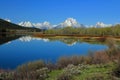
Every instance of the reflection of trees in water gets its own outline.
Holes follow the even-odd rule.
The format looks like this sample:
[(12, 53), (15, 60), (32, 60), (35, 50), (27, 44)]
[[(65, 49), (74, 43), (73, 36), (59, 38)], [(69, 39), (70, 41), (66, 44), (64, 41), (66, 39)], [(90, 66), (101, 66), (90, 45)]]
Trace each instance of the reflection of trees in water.
[(49, 39), (49, 41), (60, 41), (65, 43), (66, 44), (71, 45), (77, 42), (77, 43), (88, 42), (86, 43), (97, 44), (104, 44), (105, 43), (105, 39), (104, 41), (100, 39), (94, 39), (88, 38), (90, 39), (86, 38), (67, 38), (69, 37), (65, 38), (60, 37), (62, 38), (54, 38), (52, 37), (47, 39)]
[(71, 38), (47, 38), (51, 41), (59, 41), (63, 42), (67, 44), (72, 44), (76, 42), (79, 42), (79, 40)]
[(33, 40), (44, 40), (42, 41), (47, 42), (52, 41), (50, 42), (59, 41), (69, 45), (73, 45), (77, 43), (88, 42), (86, 43), (97, 44), (102, 44), (106, 41), (104, 39), (104, 41), (100, 39), (96, 39), (86, 38), (82, 38), (68, 37), (43, 37), (29, 36), (22, 36), (24, 37), (20, 37), (19, 40), (23, 42), (29, 42)]
[(94, 39), (92, 38), (83, 38), (69, 37), (44, 37), (40, 38), (42, 37), (27, 36), (22, 37), (22, 35), (8, 34), (0, 34), (0, 45), (1, 45), (8, 42), (19, 38), (23, 40), (21, 41), (25, 41), (26, 38), (27, 40), (30, 39), (29, 41), (34, 40), (43, 40), (47, 42), (50, 41), (60, 41), (64, 43), (69, 45), (73, 45), (77, 43), (88, 42), (86, 43), (95, 44), (104, 44), (105, 40), (104, 38), (104, 40), (101, 38)]
[(0, 45), (1, 45), (8, 42), (16, 39), (20, 37), (21, 36), (17, 36), (13, 34), (0, 34)]
[(0, 33), (8, 32), (6, 30), (6, 29), (0, 29)]

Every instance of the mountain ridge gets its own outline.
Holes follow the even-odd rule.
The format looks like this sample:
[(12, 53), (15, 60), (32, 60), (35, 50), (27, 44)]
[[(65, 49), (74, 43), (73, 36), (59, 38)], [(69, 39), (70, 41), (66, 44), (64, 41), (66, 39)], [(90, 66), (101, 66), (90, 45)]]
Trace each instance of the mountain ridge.
[[(29, 21), (21, 22), (17, 24), (22, 26), (29, 27), (34, 27), (40, 29), (56, 29), (68, 27), (79, 28), (83, 27), (81, 28), (86, 27), (87, 27), (86, 25), (82, 24), (79, 23), (76, 19), (72, 18), (67, 18), (67, 19), (60, 23), (56, 25), (52, 25), (50, 22), (46, 21), (42, 23), (33, 23)], [(88, 27), (90, 27), (100, 28), (112, 26), (111, 24), (105, 24), (102, 22), (98, 22), (94, 25)]]

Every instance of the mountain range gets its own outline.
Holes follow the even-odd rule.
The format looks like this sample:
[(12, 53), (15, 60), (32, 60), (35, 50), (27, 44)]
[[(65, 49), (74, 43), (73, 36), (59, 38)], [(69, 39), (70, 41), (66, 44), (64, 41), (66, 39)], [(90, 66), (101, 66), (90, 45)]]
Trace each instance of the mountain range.
[(46, 22), (40, 23), (32, 23), (29, 21), (24, 21), (26, 22), (22, 22), (18, 23), (18, 25), (26, 27), (33, 27), (41, 29), (51, 29), (52, 27), (52, 25), (50, 23), (45, 21)]
[[(52, 25), (48, 22), (46, 21), (42, 23), (32, 23), (29, 21), (21, 22), (17, 24), (19, 25), (27, 27), (33, 27), (41, 29), (50, 29), (54, 28), (55, 29), (67, 27), (72, 27), (76, 28), (81, 27), (87, 27), (84, 25), (79, 23), (79, 21), (78, 23), (76, 19), (72, 18), (67, 18), (65, 21), (57, 25)], [(110, 25), (111, 24), (107, 25), (101, 22), (99, 22), (95, 25), (91, 27), (101, 28), (99, 27), (103, 27), (112, 26)]]
[[(61, 23), (57, 24), (58, 25), (53, 25), (49, 22), (46, 21), (42, 23), (33, 23), (29, 21), (22, 22), (18, 23), (18, 25), (31, 28), (32, 27), (40, 29), (57, 29), (67, 27), (79, 28), (80, 27), (88, 27), (86, 25), (82, 24), (79, 23), (76, 19), (72, 18), (67, 18), (66, 20)], [(96, 24), (91, 26), (92, 27), (99, 28), (113, 26), (110, 24), (105, 24), (102, 22), (97, 22)], [(9, 20), (8, 20), (6, 21), (11, 21)]]

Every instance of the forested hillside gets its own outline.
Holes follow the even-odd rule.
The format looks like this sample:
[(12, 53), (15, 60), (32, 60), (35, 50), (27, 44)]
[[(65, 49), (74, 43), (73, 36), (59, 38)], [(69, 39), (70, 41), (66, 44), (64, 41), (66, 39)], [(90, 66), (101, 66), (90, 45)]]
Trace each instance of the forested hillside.
[(40, 29), (34, 28), (23, 27), (13, 23), (11, 23), (2, 19), (0, 19), (0, 32), (9, 32), (17, 30), (25, 30), (29, 31), (27, 30), (32, 31), (40, 31)]

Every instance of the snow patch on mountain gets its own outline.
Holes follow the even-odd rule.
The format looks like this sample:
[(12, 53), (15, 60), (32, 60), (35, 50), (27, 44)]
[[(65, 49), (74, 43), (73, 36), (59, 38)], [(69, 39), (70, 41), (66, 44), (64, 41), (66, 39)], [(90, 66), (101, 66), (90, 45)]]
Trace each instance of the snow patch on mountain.
[(4, 19), (5, 21), (10, 22), (12, 21), (9, 19)]
[(42, 23), (38, 23), (34, 24), (36, 23), (32, 24), (34, 25), (34, 27), (41, 29), (51, 29), (52, 27), (52, 25), (48, 22), (46, 21)]
[(32, 23), (29, 21), (24, 21), (26, 22), (21, 22), (17, 24), (25, 27), (33, 27), (41, 29), (49, 29), (53, 26), (48, 22), (46, 21), (42, 23)]
[(29, 21), (24, 21), (26, 22), (22, 22), (18, 23), (18, 25), (26, 27), (33, 27), (33, 24)]
[(55, 27), (57, 28), (61, 28), (68, 27), (72, 27), (76, 28), (80, 27), (84, 27), (84, 25), (83, 24), (79, 24), (76, 20), (77, 19), (71, 18), (66, 19), (63, 23), (61, 23)]
[(51, 25), (50, 22), (44, 21), (46, 22), (40, 23), (32, 23), (29, 21), (22, 22), (18, 23), (18, 25), (26, 27), (34, 27), (40, 29), (56, 29), (68, 27), (79, 28), (80, 28), (83, 27), (81, 28), (87, 27), (85, 28), (91, 27), (100, 28), (113, 26), (110, 24), (105, 24), (102, 22), (98, 22), (94, 25), (89, 25), (91, 26), (87, 25), (79, 24), (76, 19), (72, 18), (67, 18), (65, 21), (57, 25)]
[(110, 24), (105, 24), (102, 22), (97, 22), (95, 26), (97, 28), (109, 27), (113, 25)]

